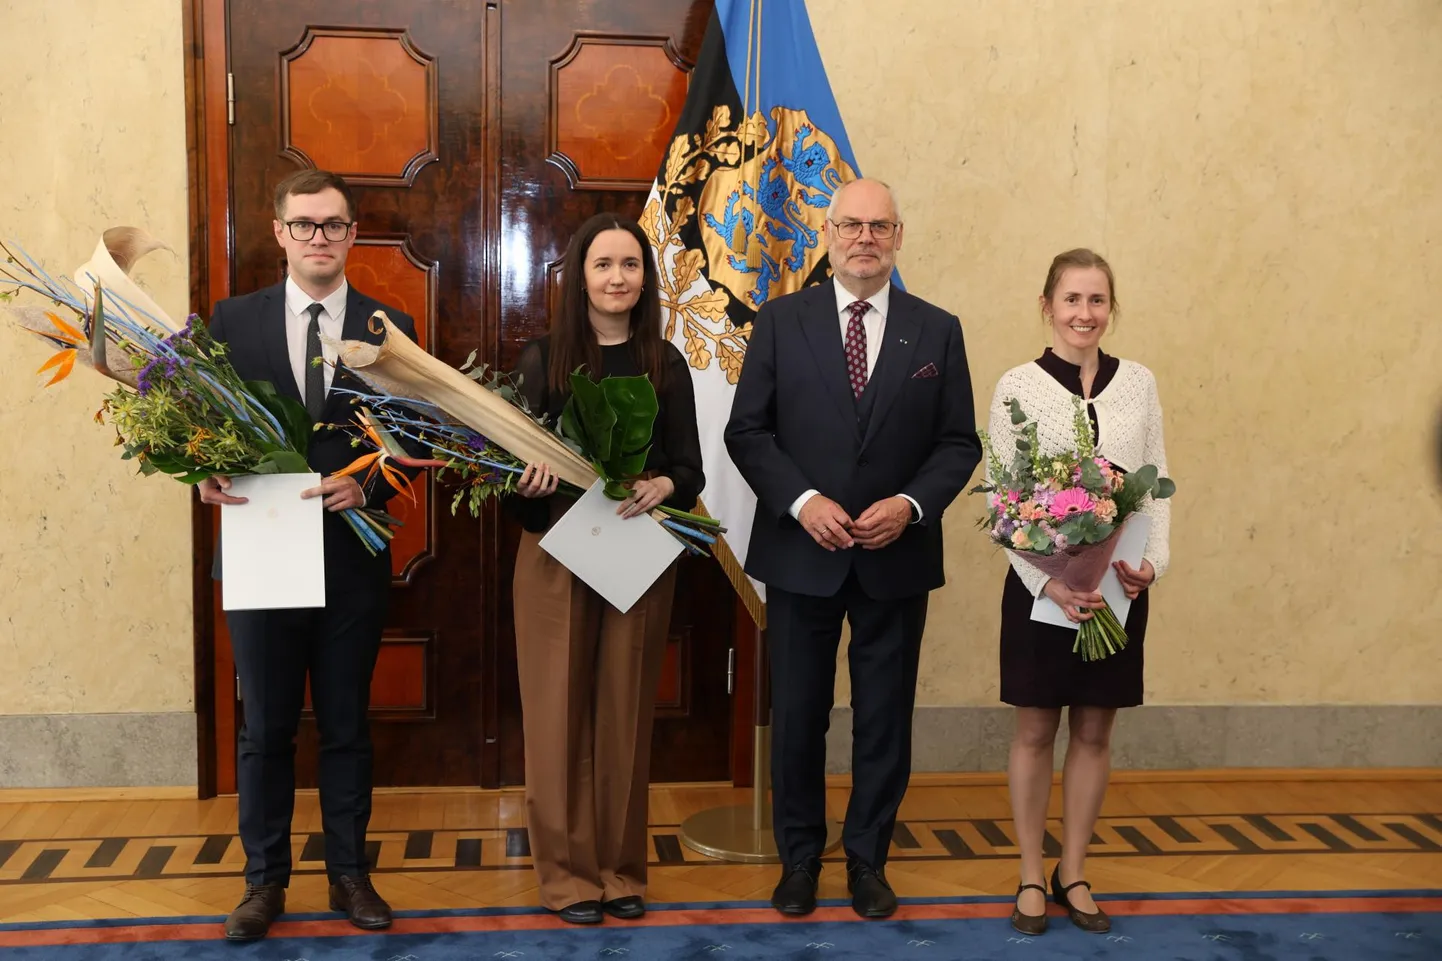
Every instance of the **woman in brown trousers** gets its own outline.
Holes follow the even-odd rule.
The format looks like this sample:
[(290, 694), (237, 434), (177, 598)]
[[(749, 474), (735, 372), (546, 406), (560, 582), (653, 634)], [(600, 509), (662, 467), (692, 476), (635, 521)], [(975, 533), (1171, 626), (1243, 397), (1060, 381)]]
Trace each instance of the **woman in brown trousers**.
[[(517, 489), (525, 500), (507, 499), (524, 527), (514, 575), (515, 629), (525, 745), (526, 802), (531, 853), (540, 884), (540, 903), (570, 923), (599, 923), (606, 914), (625, 919), (642, 917), (647, 874), (647, 807), (652, 721), (677, 572), (674, 563), (624, 615), (538, 546), (540, 540), (569, 504), (554, 495), (558, 479), (546, 464), (528, 464)], [(591, 377), (648, 375), (657, 390), (659, 409), (645, 471), (617, 513), (638, 518), (661, 504), (692, 510), (704, 483), (693, 390), (685, 357), (662, 337), (657, 271), (648, 239), (633, 220), (602, 213), (584, 223), (564, 254), (561, 297), (548, 334), (528, 343), (519, 358), (520, 389), (532, 412), (557, 424), (569, 394), (569, 374), (583, 366)]]

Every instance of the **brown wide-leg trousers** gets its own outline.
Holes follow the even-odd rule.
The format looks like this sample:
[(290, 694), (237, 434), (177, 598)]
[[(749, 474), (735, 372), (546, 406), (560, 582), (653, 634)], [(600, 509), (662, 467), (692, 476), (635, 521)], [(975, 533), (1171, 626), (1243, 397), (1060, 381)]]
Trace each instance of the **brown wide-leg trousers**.
[(675, 586), (676, 568), (673, 564), (627, 613), (620, 613), (538, 546), (541, 535), (523, 531), (514, 576), (514, 614), (525, 749), (526, 804), (531, 855), (539, 879), (541, 905), (555, 911), (577, 902), (644, 895), (647, 876), (647, 807), (652, 721)]

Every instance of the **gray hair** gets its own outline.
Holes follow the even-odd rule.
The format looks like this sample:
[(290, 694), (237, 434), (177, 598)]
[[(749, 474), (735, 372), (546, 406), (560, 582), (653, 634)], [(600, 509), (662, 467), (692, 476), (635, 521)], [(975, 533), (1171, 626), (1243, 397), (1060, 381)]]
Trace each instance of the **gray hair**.
[(830, 219), (832, 209), (844, 192), (850, 185), (864, 181), (878, 184), (886, 190), (892, 204), (895, 217), (898, 223), (903, 223), (904, 219), (901, 212), (901, 208), (895, 192), (889, 184), (876, 178), (865, 177), (853, 179), (836, 188), (831, 196), (825, 216)]

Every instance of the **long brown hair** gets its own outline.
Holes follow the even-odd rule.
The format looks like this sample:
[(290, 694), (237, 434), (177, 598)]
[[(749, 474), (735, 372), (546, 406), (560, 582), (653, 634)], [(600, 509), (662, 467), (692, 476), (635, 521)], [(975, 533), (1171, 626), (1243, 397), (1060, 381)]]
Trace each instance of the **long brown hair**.
[(666, 370), (665, 342), (662, 338), (658, 274), (654, 256), (648, 239), (636, 221), (610, 213), (600, 213), (588, 219), (573, 236), (564, 255), (559, 305), (551, 320), (548, 383), (552, 391), (568, 393), (570, 374), (584, 364), (592, 379), (600, 378), (601, 352), (589, 320), (585, 272), (586, 257), (595, 238), (604, 231), (620, 229), (630, 233), (641, 247), (643, 266), (643, 287), (636, 305), (631, 309), (628, 345), (642, 373), (648, 375), (658, 392), (664, 385)]

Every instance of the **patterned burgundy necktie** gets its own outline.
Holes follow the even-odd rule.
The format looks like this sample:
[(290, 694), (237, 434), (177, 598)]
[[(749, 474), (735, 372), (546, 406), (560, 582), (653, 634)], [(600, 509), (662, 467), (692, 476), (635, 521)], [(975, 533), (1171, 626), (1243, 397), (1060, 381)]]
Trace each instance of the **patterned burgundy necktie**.
[(857, 399), (866, 387), (868, 377), (867, 358), (867, 342), (863, 319), (870, 306), (867, 301), (856, 301), (849, 306), (850, 316), (847, 327), (845, 342), (848, 375), (854, 395)]

